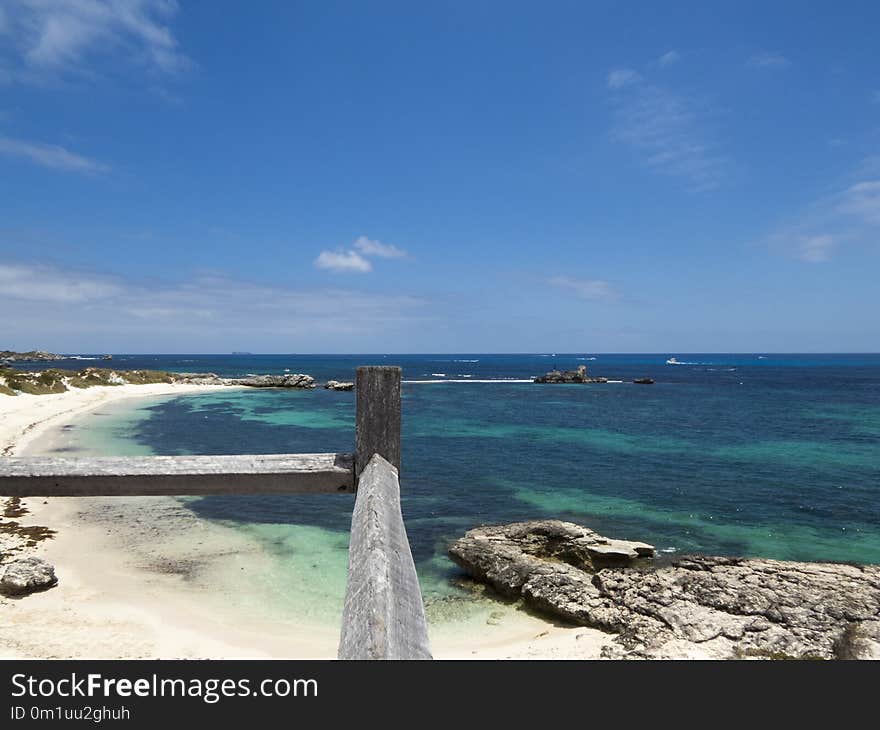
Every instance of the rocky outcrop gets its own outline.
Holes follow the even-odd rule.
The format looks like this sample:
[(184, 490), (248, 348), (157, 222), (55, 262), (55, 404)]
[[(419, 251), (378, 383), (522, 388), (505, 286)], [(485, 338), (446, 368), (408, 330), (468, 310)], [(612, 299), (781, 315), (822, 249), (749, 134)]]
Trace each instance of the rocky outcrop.
[(273, 374), (251, 375), (239, 378), (223, 378), (213, 373), (171, 373), (175, 381), (189, 384), (242, 386), (260, 388), (312, 388), (316, 387), (312, 376), (304, 374)]
[(350, 382), (343, 382), (332, 380), (325, 382), (324, 388), (327, 389), (337, 391), (351, 391), (354, 387), (354, 383)]
[(223, 384), (263, 388), (261, 387), (284, 388), (315, 388), (314, 378), (305, 374), (298, 374), (287, 373), (275, 375), (273, 374), (249, 376), (242, 378), (222, 378)]
[(17, 559), (6, 565), (3, 574), (0, 578), (0, 592), (9, 595), (22, 595), (49, 588), (57, 583), (54, 567), (46, 561), (40, 558), (32, 556)]
[(880, 567), (700, 556), (683, 557), (663, 566), (652, 565), (650, 545), (610, 540), (572, 523), (546, 520), (471, 530), (449, 547), (450, 556), (472, 578), (487, 583), (505, 596), (521, 598), (530, 607), (576, 624), (598, 628), (615, 635), (603, 651), (608, 657), (673, 658), (684, 656), (783, 658), (880, 658)]
[(12, 351), (0, 351), (0, 361), (11, 362), (43, 362), (60, 360), (65, 359), (63, 356), (43, 351), (16, 352)]
[(550, 371), (544, 375), (535, 377), (532, 382), (544, 384), (561, 384), (584, 383), (606, 383), (608, 378), (602, 377), (591, 377), (587, 375), (586, 367), (582, 365), (575, 370), (564, 370), (566, 371), (554, 370)]

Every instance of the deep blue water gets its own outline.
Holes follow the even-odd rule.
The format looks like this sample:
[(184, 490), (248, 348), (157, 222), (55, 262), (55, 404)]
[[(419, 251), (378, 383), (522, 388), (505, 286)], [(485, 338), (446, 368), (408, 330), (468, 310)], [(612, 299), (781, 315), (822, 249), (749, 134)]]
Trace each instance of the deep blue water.
[[(608, 535), (650, 541), (661, 549), (810, 560), (845, 560), (880, 563), (880, 355), (685, 354), (603, 355), (535, 355), (301, 355), (173, 356), (115, 355), (112, 364), (65, 360), (60, 366), (106, 365), (239, 375), (247, 373), (306, 372), (319, 379), (352, 379), (357, 364), (395, 364), (404, 369), (402, 487), (406, 523), (420, 571), (442, 578), (451, 567), (443, 558), (447, 542), (477, 524), (551, 516), (578, 521)], [(232, 391), (177, 398), (155, 405), (125, 436), (160, 454), (266, 453), (352, 450), (354, 394), (316, 391)], [(204, 498), (190, 506), (205, 517), (252, 524), (309, 525), (344, 534), (349, 528), (351, 497), (321, 496), (278, 498)], [(557, 386), (515, 382), (549, 370), (554, 364), (567, 369), (585, 363), (590, 372), (622, 383)], [(645, 375), (656, 379), (654, 386), (635, 386), (628, 381)], [(412, 380), (495, 380), (496, 382), (417, 383)], [(665, 365), (670, 355), (687, 364)]]

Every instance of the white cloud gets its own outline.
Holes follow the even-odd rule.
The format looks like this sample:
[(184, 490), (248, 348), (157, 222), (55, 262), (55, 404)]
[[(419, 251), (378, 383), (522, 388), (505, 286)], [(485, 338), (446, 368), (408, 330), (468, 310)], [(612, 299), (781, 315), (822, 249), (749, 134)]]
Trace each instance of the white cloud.
[(860, 244), (876, 244), (880, 231), (880, 180), (861, 180), (831, 195), (816, 201), (805, 209), (795, 220), (779, 227), (768, 236), (765, 242), (770, 246), (798, 259), (812, 263), (828, 262), (842, 247)]
[(371, 271), (372, 267), (371, 263), (358, 253), (352, 250), (342, 251), (333, 251), (325, 250), (320, 253), (314, 263), (317, 268), (325, 269), (333, 271), (366, 273)]
[(680, 60), (681, 56), (678, 52), (674, 50), (670, 50), (659, 57), (658, 62), (660, 66), (665, 67), (672, 65), (676, 63)]
[(612, 286), (608, 281), (597, 279), (576, 279), (564, 276), (557, 276), (550, 279), (550, 284), (558, 288), (566, 289), (572, 291), (579, 297), (587, 300), (600, 301), (611, 301), (617, 299), (617, 295)]
[(336, 351), (366, 351), (385, 335), (407, 341), (406, 333), (423, 326), (425, 300), (405, 294), (377, 294), (346, 288), (293, 288), (253, 283), (222, 276), (201, 277), (180, 283), (144, 282), (28, 263), (0, 264), (0, 295), (4, 308), (4, 347), (33, 347), (80, 352), (127, 346), (146, 351), (224, 351), (257, 343), (266, 348), (324, 351), (331, 347)]
[(25, 159), (33, 163), (47, 168), (85, 173), (101, 172), (107, 170), (107, 166), (94, 160), (72, 152), (60, 146), (40, 143), (0, 136), (0, 155)]
[(89, 72), (90, 67), (97, 67), (98, 57), (119, 53), (135, 64), (167, 74), (185, 70), (190, 64), (189, 59), (182, 53), (169, 25), (179, 8), (175, 0), (7, 0), (5, 22), (12, 51), (21, 67), (20, 78), (32, 77), (34, 73), (68, 75)]
[(372, 240), (364, 236), (360, 236), (354, 243), (354, 247), (361, 253), (366, 256), (374, 256), (384, 258), (400, 258), (406, 256), (406, 252), (393, 245), (383, 243), (377, 240)]
[(727, 163), (710, 140), (691, 102), (657, 85), (641, 83), (614, 95), (615, 108), (612, 138), (629, 146), (638, 152), (647, 166), (661, 173), (686, 179), (693, 190), (710, 190), (720, 185), (726, 171)]
[(832, 236), (826, 235), (807, 236), (800, 241), (797, 256), (805, 261), (814, 263), (827, 261), (831, 257), (833, 250), (837, 243)]
[(322, 251), (313, 264), (318, 268), (341, 272), (355, 272), (366, 273), (372, 271), (372, 263), (364, 257), (393, 258), (401, 258), (407, 255), (405, 251), (393, 245), (380, 242), (361, 235), (353, 242), (353, 248), (333, 251), (329, 250)]
[(780, 53), (776, 52), (765, 52), (754, 53), (748, 60), (748, 65), (755, 68), (778, 69), (787, 67), (791, 65), (790, 60)]
[(607, 84), (608, 88), (615, 90), (623, 88), (637, 83), (641, 80), (641, 76), (634, 70), (626, 68), (612, 70), (607, 77)]
[(0, 264), (0, 296), (5, 300), (14, 299), (67, 304), (84, 302), (105, 298), (119, 294), (121, 290), (117, 284), (108, 279), (59, 271), (50, 267)]
[(851, 186), (843, 193), (839, 206), (840, 212), (846, 215), (852, 215), (863, 220), (867, 225), (880, 226), (880, 180), (861, 182)]

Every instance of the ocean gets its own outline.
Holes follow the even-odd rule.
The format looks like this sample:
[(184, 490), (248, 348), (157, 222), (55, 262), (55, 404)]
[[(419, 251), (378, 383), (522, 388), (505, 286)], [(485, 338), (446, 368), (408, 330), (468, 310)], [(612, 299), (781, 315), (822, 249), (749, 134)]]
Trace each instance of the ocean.
[[(578, 522), (609, 536), (651, 542), (666, 556), (694, 552), (799, 560), (880, 563), (880, 355), (666, 354), (622, 355), (545, 353), (517, 355), (114, 355), (112, 367), (215, 373), (223, 376), (304, 371), (318, 380), (352, 380), (357, 365), (388, 364), (404, 368), (401, 484), (404, 518), (428, 605), (464, 595), (455, 566), (445, 557), (448, 542), (478, 524), (552, 517)], [(234, 390), (107, 407), (74, 429), (70, 449), (96, 454), (197, 454), (349, 451), (353, 450), (354, 394), (316, 390)], [(210, 497), (187, 500), (198, 516), (247, 532), (276, 556), (288, 580), (287, 598), (301, 611), (320, 614), (328, 603), (339, 607), (345, 582), (346, 550), (352, 503), (350, 494), (282, 497)], [(537, 385), (529, 379), (554, 367), (573, 369), (581, 365), (615, 383), (581, 385)], [(106, 366), (112, 363), (66, 360), (61, 367)], [(654, 377), (655, 385), (634, 385), (632, 379)]]

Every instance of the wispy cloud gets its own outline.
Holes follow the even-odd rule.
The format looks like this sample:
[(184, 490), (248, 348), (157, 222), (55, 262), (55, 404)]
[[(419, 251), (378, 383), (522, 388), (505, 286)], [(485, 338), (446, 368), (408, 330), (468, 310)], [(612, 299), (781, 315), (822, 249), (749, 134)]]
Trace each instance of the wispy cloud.
[(391, 244), (385, 244), (377, 240), (370, 239), (365, 236), (360, 236), (354, 243), (354, 247), (361, 253), (367, 256), (374, 256), (382, 258), (399, 258), (407, 256), (405, 251)]
[(141, 348), (162, 351), (193, 347), (203, 351), (225, 351), (233, 343), (262, 343), (266, 347), (322, 350), (329, 347), (345, 351), (377, 345), (376, 336), (402, 332), (424, 319), (425, 300), (405, 294), (379, 294), (348, 288), (292, 288), (248, 282), (225, 276), (198, 277), (179, 283), (146, 282), (25, 262), (0, 265), (0, 284), (4, 305), (4, 337), (8, 343), (20, 343), (22, 347), (65, 348), (74, 352), (92, 348), (110, 347), (114, 342), (142, 342)]
[(29, 141), (0, 136), (0, 155), (19, 158), (47, 168), (85, 173), (93, 173), (105, 171), (109, 168), (104, 164), (92, 159), (72, 152), (60, 146)]
[(779, 52), (764, 51), (756, 53), (749, 57), (747, 64), (752, 67), (766, 69), (780, 69), (785, 68), (791, 65), (790, 60)]
[(816, 263), (826, 261), (830, 258), (838, 242), (830, 235), (816, 235), (814, 236), (805, 236), (798, 242), (797, 249), (797, 256), (804, 261)]
[(123, 289), (111, 279), (60, 271), (47, 266), (0, 264), (0, 291), (5, 300), (11, 299), (64, 304), (80, 303), (118, 295)]
[(726, 161), (711, 140), (695, 110), (695, 105), (686, 98), (657, 85), (643, 81), (638, 76), (625, 84), (611, 85), (609, 75), (609, 88), (613, 90), (614, 116), (612, 138), (629, 146), (640, 154), (646, 165), (658, 172), (687, 180), (693, 190), (710, 190), (720, 185), (726, 171)]
[(191, 63), (180, 47), (169, 25), (179, 9), (176, 0), (6, 0), (5, 15), (0, 21), (5, 24), (6, 31), (0, 38), (0, 47), (5, 47), (16, 60), (20, 80), (46, 74), (67, 76), (92, 72), (100, 59), (119, 54), (136, 64), (163, 74), (176, 73), (189, 67)]
[(658, 62), (661, 67), (666, 67), (674, 64), (680, 61), (681, 57), (679, 53), (674, 50), (670, 50), (659, 57)]
[(583, 299), (595, 301), (612, 301), (617, 299), (618, 297), (612, 285), (608, 281), (599, 279), (578, 279), (565, 276), (557, 276), (550, 279), (549, 282), (552, 286), (571, 291), (577, 296)]
[(793, 257), (809, 263), (821, 263), (829, 261), (846, 245), (875, 242), (880, 234), (880, 180), (860, 180), (833, 194), (816, 201), (805, 209), (795, 220), (779, 227), (765, 239), (768, 245)]
[(641, 80), (641, 76), (635, 70), (628, 68), (615, 69), (609, 72), (607, 78), (607, 85), (609, 89), (616, 90), (637, 83)]
[(350, 272), (367, 273), (371, 271), (372, 267), (371, 263), (357, 252), (352, 250), (340, 251), (333, 251), (325, 250), (320, 253), (314, 263), (317, 268), (340, 272)]
[(862, 220), (865, 224), (873, 226), (880, 226), (880, 179), (860, 182), (849, 187), (841, 197), (841, 201), (839, 205), (839, 210), (842, 214), (852, 216)]

